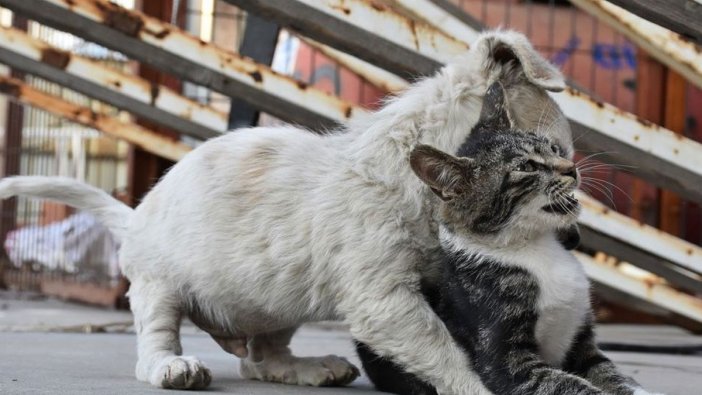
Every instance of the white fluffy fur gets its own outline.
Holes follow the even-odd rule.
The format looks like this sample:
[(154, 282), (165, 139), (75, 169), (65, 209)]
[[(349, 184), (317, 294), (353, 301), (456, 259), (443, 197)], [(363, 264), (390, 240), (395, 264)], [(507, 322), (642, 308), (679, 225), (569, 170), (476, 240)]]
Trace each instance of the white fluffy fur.
[[(521, 128), (536, 128), (537, 117), (548, 114), (564, 147), (570, 147), (570, 133), (559, 110), (542, 89), (563, 89), (563, 77), (534, 51), (522, 34), (494, 31), (483, 36), (468, 53), (433, 77), (418, 83), (378, 112), (348, 126), (346, 132), (320, 136), (294, 127), (262, 128), (235, 131), (205, 143), (183, 158), (153, 189), (131, 215), (126, 209), (114, 210), (115, 219), (100, 217), (122, 236), (121, 266), (132, 283), (130, 295), (138, 336), (137, 378), (165, 387), (200, 388), (209, 384), (209, 372), (195, 357), (182, 357), (178, 331), (181, 316), (195, 304), (213, 324), (231, 329), (238, 339), (248, 338), (249, 356), (241, 363), (244, 377), (317, 385), (344, 382), (339, 376), (350, 376), (351, 365), (341, 359), (299, 359), (292, 356), (287, 345), (296, 327), (308, 321), (342, 319), (349, 323), (353, 336), (433, 384), (443, 394), (481, 394), (487, 392), (470, 368), (466, 357), (418, 291), (419, 278), (433, 272), (433, 253), (439, 249), (432, 193), (413, 175), (407, 160), (412, 147), (420, 142), (454, 153), (478, 119), (483, 95), (488, 85), (500, 76), (502, 66), (489, 59), (496, 43), (513, 49), (528, 72), (521, 87), (513, 87), (511, 108)], [(85, 189), (87, 197), (60, 194), (72, 185), (25, 178), (21, 181), (4, 180), (0, 185), (1, 195), (24, 194), (53, 198), (99, 213), (100, 208), (87, 201), (106, 197)], [(522, 102), (530, 113), (520, 113)]]

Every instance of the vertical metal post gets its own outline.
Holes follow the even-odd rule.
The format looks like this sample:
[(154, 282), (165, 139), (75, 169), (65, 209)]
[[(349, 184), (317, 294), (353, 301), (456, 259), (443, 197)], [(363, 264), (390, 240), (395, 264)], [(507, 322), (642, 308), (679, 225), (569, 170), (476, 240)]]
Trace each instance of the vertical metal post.
[[(664, 109), (664, 119), (663, 126), (676, 133), (683, 134), (686, 127), (686, 102), (687, 82), (681, 75), (671, 69), (667, 69)], [(682, 208), (683, 203), (680, 197), (672, 192), (661, 189), (660, 196), (660, 228), (665, 231), (680, 237), (682, 228), (681, 224)]]
[[(271, 65), (277, 43), (280, 27), (276, 24), (249, 13), (247, 16), (245, 30), (242, 42), (239, 49), (240, 54), (248, 57), (262, 64)], [(258, 122), (260, 113), (257, 109), (237, 98), (232, 98), (229, 116), (228, 126), (230, 130), (242, 127), (254, 126)]]
[[(3, 172), (2, 176), (6, 177), (20, 174), (22, 135), (24, 116), (24, 109), (22, 104), (17, 102), (8, 101), (7, 106), (7, 114), (5, 132), (3, 144)], [(1, 247), (4, 244), (7, 234), (16, 227), (17, 215), (17, 198), (14, 197), (0, 202), (0, 287), (4, 287), (4, 264), (9, 261), (4, 248)], [(26, 18), (13, 14), (12, 26), (27, 31), (28, 21)], [(12, 70), (11, 75), (13, 78), (24, 79), (24, 73)]]

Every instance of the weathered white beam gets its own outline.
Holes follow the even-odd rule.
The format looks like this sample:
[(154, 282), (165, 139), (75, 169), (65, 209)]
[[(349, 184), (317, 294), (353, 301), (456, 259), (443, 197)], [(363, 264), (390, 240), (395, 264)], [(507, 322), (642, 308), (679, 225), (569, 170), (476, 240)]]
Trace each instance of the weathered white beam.
[(441, 31), (448, 35), (465, 43), (472, 43), (478, 38), (480, 29), (477, 21), (467, 19), (468, 14), (453, 4), (446, 0), (394, 0), (393, 3), (406, 10), (418, 19), (433, 26), (441, 26)]
[(612, 0), (610, 1), (644, 18), (697, 41), (697, 43), (702, 44), (702, 8), (702, 1), (698, 0)]
[(138, 115), (143, 118), (191, 136), (204, 139), (219, 135), (227, 130), (227, 122), (226, 115), (207, 106), (184, 97), (168, 88), (106, 66), (100, 63), (56, 48), (17, 29), (0, 27), (0, 62), (20, 71), (26, 72), (43, 78)]
[[(606, 156), (602, 158), (618, 163), (634, 165), (634, 173), (654, 184), (675, 192), (690, 200), (702, 202), (702, 166), (698, 165), (702, 157), (702, 145), (608, 105), (596, 101), (584, 93), (569, 89), (553, 96), (573, 124), (579, 149), (616, 152), (616, 158)], [(399, 31), (391, 34), (392, 41), (384, 41), (381, 46), (384, 50), (380, 55), (402, 63), (405, 71), (412, 67), (415, 73), (424, 73), (433, 59), (435, 49), (415, 44), (413, 30), (407, 18), (393, 13), (390, 9), (377, 5), (369, 0), (326, 0), (320, 1), (302, 0), (226, 0), (250, 11), (262, 13), (282, 24), (294, 24), (292, 28), (309, 35), (319, 42), (333, 46), (338, 43), (337, 30), (345, 31), (343, 51), (348, 47), (350, 42), (359, 47), (374, 47), (368, 37), (380, 29), (379, 25), (390, 26)], [(443, 62), (465, 51), (468, 45), (448, 45), (456, 40), (442, 25), (430, 26), (422, 24), (423, 32), (436, 31), (430, 36), (443, 38), (442, 54), (436, 58), (438, 67)], [(393, 46), (413, 52), (415, 56), (406, 60), (394, 59), (391, 51), (386, 46)], [(361, 50), (353, 54), (364, 60), (385, 67), (383, 63), (374, 62), (376, 54)], [(323, 19), (320, 15), (338, 17), (333, 29), (323, 29), (320, 22), (333, 23), (333, 20)], [(454, 15), (452, 24), (461, 23)], [(447, 13), (444, 18), (451, 18), (453, 14)], [(364, 16), (375, 15), (375, 19)], [(577, 138), (583, 134), (588, 134), (583, 138)], [(283, 7), (281, 1), (289, 5)], [(432, 1), (436, 5), (442, 2)]]
[(401, 15), (379, 2), (368, 0), (224, 0), (243, 9), (274, 20), (279, 24), (299, 33), (384, 68), (405, 78), (430, 74), (453, 57), (453, 54), (464, 52), (468, 49), (468, 45), (429, 25)]
[(577, 197), (583, 208), (579, 220), (583, 235), (582, 242), (584, 246), (602, 251), (666, 278), (673, 283), (688, 290), (692, 290), (702, 293), (702, 248), (611, 210), (601, 203), (582, 193), (578, 193)]
[(576, 256), (583, 264), (588, 277), (597, 284), (623, 292), (638, 299), (669, 311), (673, 312), (696, 322), (702, 323), (702, 300), (687, 294), (678, 291), (664, 284), (660, 284), (644, 281), (624, 273), (617, 268), (598, 262), (588, 255), (576, 252)]
[(108, 114), (83, 106), (68, 102), (59, 97), (45, 93), (31, 87), (19, 80), (4, 76), (0, 76), (0, 93), (14, 98), (22, 103), (48, 112), (71, 121), (97, 130), (111, 136), (128, 142), (137, 146), (150, 153), (175, 161), (180, 159), (192, 149), (184, 144), (173, 140), (133, 123), (121, 121), (113, 114)]
[(669, 130), (621, 110), (614, 106), (594, 100), (587, 95), (569, 87), (564, 93), (551, 94), (552, 98), (557, 102), (572, 124), (577, 148), (586, 152), (599, 151), (606, 152), (597, 159), (630, 166), (633, 173), (660, 187), (671, 190), (692, 201), (702, 202), (702, 144), (674, 133)]
[(369, 83), (382, 90), (388, 92), (397, 92), (404, 89), (409, 85), (406, 80), (396, 75), (346, 53), (340, 51), (333, 48), (310, 39), (303, 38), (303, 41), (312, 47), (318, 50), (326, 56), (344, 66), (364, 79)]
[(348, 119), (361, 109), (334, 96), (312, 88), (301, 82), (273, 71), (269, 67), (258, 64), (247, 58), (207, 43), (169, 24), (135, 11), (129, 10), (104, 0), (0, 0), (0, 5), (39, 22), (87, 39), (182, 78), (232, 97), (237, 97), (262, 110), (288, 122), (314, 127), (324, 127), (333, 126)]
[(648, 54), (677, 72), (696, 85), (702, 88), (702, 52), (699, 47), (678, 34), (640, 17), (618, 6), (603, 0), (570, 0), (576, 5), (612, 27), (624, 35), (638, 46), (644, 49)]

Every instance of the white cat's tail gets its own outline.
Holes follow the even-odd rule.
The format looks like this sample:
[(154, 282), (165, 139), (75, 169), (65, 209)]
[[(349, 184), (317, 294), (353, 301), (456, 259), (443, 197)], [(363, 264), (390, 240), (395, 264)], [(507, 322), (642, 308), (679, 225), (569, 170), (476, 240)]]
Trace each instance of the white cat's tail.
[(126, 232), (127, 225), (133, 209), (114, 198), (102, 190), (74, 179), (63, 177), (22, 176), (0, 179), (0, 199), (6, 199), (16, 195), (47, 199), (57, 201), (91, 213), (121, 241)]

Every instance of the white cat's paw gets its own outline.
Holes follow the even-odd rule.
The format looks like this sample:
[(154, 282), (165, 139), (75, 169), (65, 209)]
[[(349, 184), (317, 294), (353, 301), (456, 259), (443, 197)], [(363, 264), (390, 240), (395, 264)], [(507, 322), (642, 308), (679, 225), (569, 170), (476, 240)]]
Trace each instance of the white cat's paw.
[(200, 361), (197, 358), (189, 356), (176, 356), (164, 359), (161, 363), (152, 373), (150, 380), (152, 385), (170, 389), (204, 389), (210, 384), (212, 376), (210, 370)]
[(344, 358), (332, 355), (322, 357), (306, 357), (302, 358), (291, 356), (285, 356), (267, 359), (256, 363), (249, 360), (243, 360), (241, 364), (241, 374), (244, 378), (289, 384), (312, 386), (341, 386), (349, 384), (359, 376), (360, 372), (356, 367)]

